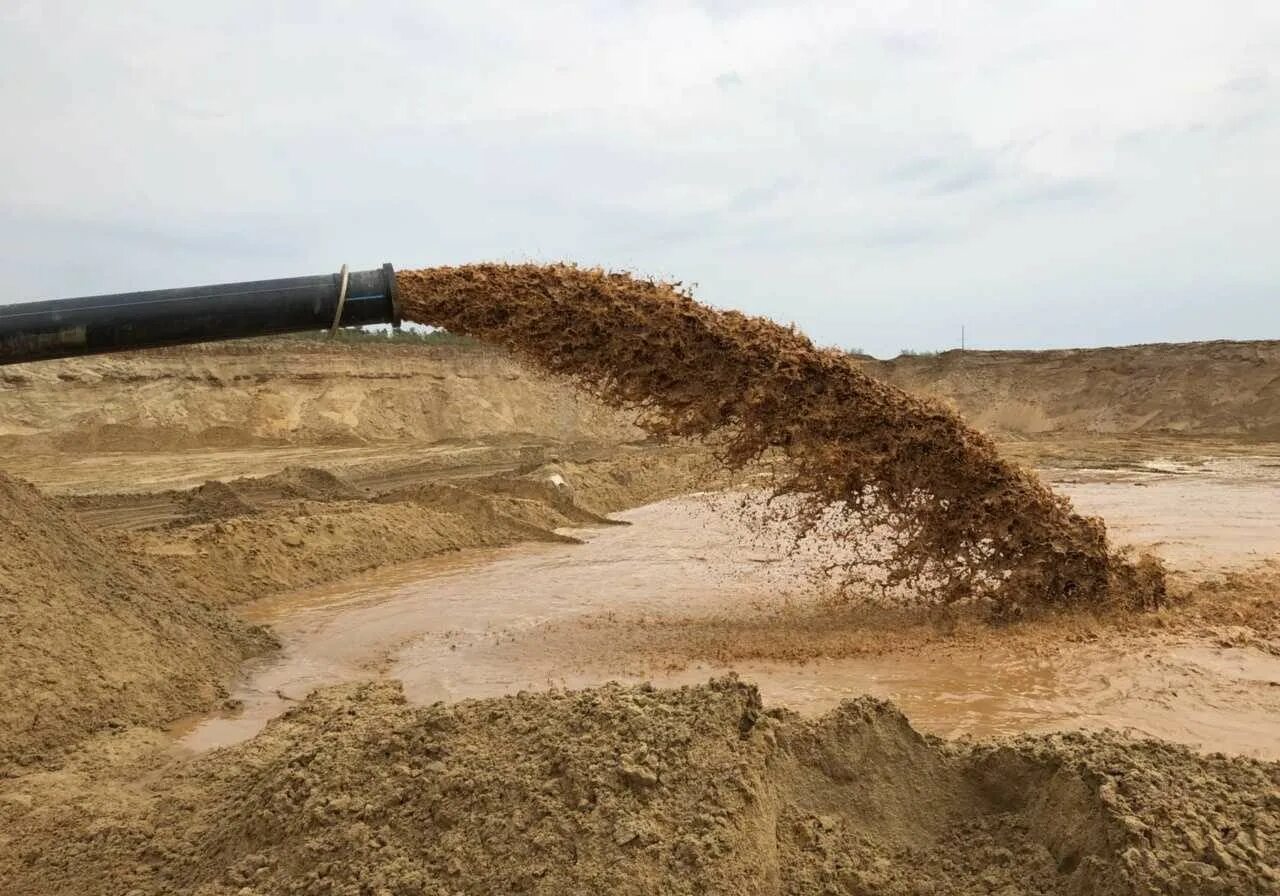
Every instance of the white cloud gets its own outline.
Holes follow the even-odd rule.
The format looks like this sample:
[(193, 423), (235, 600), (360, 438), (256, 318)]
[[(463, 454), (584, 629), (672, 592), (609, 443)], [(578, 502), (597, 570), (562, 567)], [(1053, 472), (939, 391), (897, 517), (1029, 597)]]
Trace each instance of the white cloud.
[(1269, 0), (980, 3), (368, 2), (89, 3), (14, 2), (0, 13), (0, 114), (19, 138), (0, 143), (0, 236), (17, 251), (0, 300), (292, 273), (389, 259), (402, 266), (488, 258), (575, 258), (698, 281), (705, 299), (797, 321), (818, 339), (886, 351), (949, 345), (963, 320), (980, 344), (1082, 344), (1171, 338), (1280, 335), (1280, 254), (1272, 249), (1280, 184), (1280, 5)]

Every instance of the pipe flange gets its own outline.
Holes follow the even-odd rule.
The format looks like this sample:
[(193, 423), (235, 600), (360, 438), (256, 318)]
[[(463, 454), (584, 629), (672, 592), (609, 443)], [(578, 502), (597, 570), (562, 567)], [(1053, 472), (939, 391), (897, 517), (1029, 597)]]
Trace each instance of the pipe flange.
[(390, 304), (391, 316), (390, 323), (397, 329), (401, 326), (402, 317), (395, 271), (391, 263), (385, 263), (382, 267), (385, 283), (387, 297)]

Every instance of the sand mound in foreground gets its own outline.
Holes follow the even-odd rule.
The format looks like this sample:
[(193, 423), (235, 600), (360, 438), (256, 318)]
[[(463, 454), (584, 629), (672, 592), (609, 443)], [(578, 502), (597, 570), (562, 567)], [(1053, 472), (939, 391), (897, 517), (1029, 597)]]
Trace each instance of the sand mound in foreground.
[(0, 679), (6, 691), (0, 706), (0, 770), (13, 763), (41, 762), (91, 732), (134, 724), (157, 724), (208, 706), (242, 659), (271, 645), (270, 636), (175, 594), (163, 580), (137, 566), (83, 528), (79, 521), (26, 483), (0, 473)]
[(552, 374), (567, 375), (611, 406), (641, 408), (643, 426), (657, 434), (696, 437), (722, 435), (724, 463), (738, 469), (770, 452), (781, 451), (790, 463), (776, 491), (804, 499), (782, 504), (780, 512), (804, 531), (818, 528), (868, 552), (845, 566), (848, 574), (870, 567), (888, 571), (879, 583), (888, 590), (905, 583), (944, 601), (985, 596), (1006, 607), (1026, 601), (1056, 604), (1118, 600), (1145, 603), (1162, 593), (1163, 575), (1153, 566), (1138, 568), (1109, 552), (1103, 522), (1075, 514), (1067, 500), (1051, 492), (1035, 475), (1001, 458), (990, 440), (967, 426), (954, 412), (871, 378), (847, 354), (816, 349), (806, 336), (768, 320), (704, 307), (674, 286), (570, 265), (478, 265), (399, 272), (397, 280), (407, 318), (496, 343)]
[[(82, 800), (75, 825), (38, 808), (12, 821), (11, 834), (48, 844), (38, 864), (0, 866), (18, 892), (198, 892), (203, 894), (512, 893), (676, 893), (991, 894), (1275, 893), (1280, 829), (1280, 764), (1196, 755), (1182, 748), (1112, 735), (1054, 735), (988, 745), (951, 744), (918, 735), (892, 705), (868, 699), (853, 700), (815, 722), (762, 708), (755, 688), (728, 679), (674, 691), (618, 687), (410, 707), (394, 683), (370, 683), (319, 691), (252, 741), (181, 765), (150, 785), (168, 798), (141, 801), (133, 815)], [(94, 812), (110, 816), (111, 837), (97, 836)]]

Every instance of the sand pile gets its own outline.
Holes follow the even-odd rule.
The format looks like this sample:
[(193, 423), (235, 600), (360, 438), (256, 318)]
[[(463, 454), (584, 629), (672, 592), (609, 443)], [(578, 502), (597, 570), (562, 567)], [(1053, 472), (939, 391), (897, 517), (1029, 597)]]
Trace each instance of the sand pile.
[[(251, 742), (173, 766), (144, 784), (144, 796), (127, 804), (86, 799), (70, 804), (0, 801), (0, 873), (14, 892), (263, 894), (458, 893), (647, 893), (1020, 894), (1275, 893), (1280, 883), (1280, 764), (1202, 756), (1169, 745), (1105, 736), (1067, 735), (1022, 739), (998, 746), (950, 744), (921, 736), (888, 704), (861, 698), (814, 722), (763, 708), (753, 687), (725, 680), (676, 691), (613, 687), (411, 708), (391, 682), (318, 691)], [(40, 862), (19, 861), (25, 843), (41, 843)]]
[(77, 520), (27, 484), (0, 474), (0, 675), (5, 691), (0, 704), (0, 770), (17, 763), (38, 763), (55, 757), (59, 749), (93, 732), (136, 724), (157, 724), (206, 707), (220, 694), (220, 683), (233, 674), (241, 660), (270, 646), (270, 636), (178, 595), (167, 581), (141, 568), (85, 530)]
[(181, 494), (180, 499), (187, 516), (182, 522), (186, 523), (252, 515), (258, 512), (257, 508), (248, 501), (230, 484), (217, 480), (209, 480), (189, 491)]
[(469, 512), (470, 508), (427, 501), (415, 503), (410, 495), (397, 495), (391, 502), (298, 500), (283, 508), (263, 509), (254, 514), (196, 522), (178, 528), (129, 534), (129, 544), (151, 566), (188, 589), (199, 590), (203, 599), (217, 605), (239, 604), (278, 593), (339, 580), (366, 570), (465, 548), (507, 544), (514, 540), (509, 532), (491, 527), (487, 518)]
[[(530, 464), (515, 471), (448, 479), (416, 478), (375, 493), (329, 471), (295, 466), (273, 475), (207, 482), (187, 492), (169, 492), (178, 516), (164, 525), (130, 531), (118, 537), (127, 550), (184, 592), (217, 606), (240, 604), (286, 591), (326, 584), (373, 569), (472, 548), (496, 547), (523, 541), (574, 541), (554, 529), (613, 523), (602, 515), (721, 481), (702, 474), (706, 454), (675, 445), (662, 448), (619, 452), (603, 459)], [(103, 496), (91, 496), (73, 503), (94, 512), (103, 506)]]
[(248, 488), (259, 487), (269, 494), (290, 498), (319, 501), (357, 500), (365, 496), (360, 490), (345, 480), (331, 472), (320, 468), (292, 465), (278, 473), (256, 479), (243, 480), (241, 486)]
[(611, 406), (641, 409), (643, 426), (656, 434), (691, 437), (721, 436), (723, 461), (737, 469), (773, 452), (782, 452), (790, 462), (776, 487), (780, 494), (801, 496), (779, 511), (804, 532), (819, 528), (865, 550), (842, 565), (850, 577), (870, 566), (888, 573), (876, 582), (887, 592), (905, 585), (942, 601), (983, 597), (1006, 609), (1024, 601), (1061, 603), (1124, 600), (1142, 603), (1159, 596), (1163, 577), (1153, 565), (1137, 568), (1109, 551), (1103, 522), (1078, 515), (1033, 474), (1001, 458), (990, 440), (967, 426), (953, 411), (868, 377), (857, 361), (840, 352), (819, 350), (803, 334), (770, 321), (702, 306), (674, 285), (570, 266), (480, 265), (401, 272), (396, 276), (406, 317), (498, 344), (550, 373), (566, 375)]

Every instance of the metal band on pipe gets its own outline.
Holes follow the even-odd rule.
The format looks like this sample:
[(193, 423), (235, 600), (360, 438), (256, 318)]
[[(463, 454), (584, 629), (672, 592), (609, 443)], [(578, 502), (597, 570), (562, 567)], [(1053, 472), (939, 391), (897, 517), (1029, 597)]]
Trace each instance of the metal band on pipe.
[(348, 269), (348, 265), (344, 263), (341, 268), (340, 273), (340, 286), (336, 306), (335, 316), (329, 332), (329, 338), (333, 338), (339, 330), (347, 295), (349, 278)]

